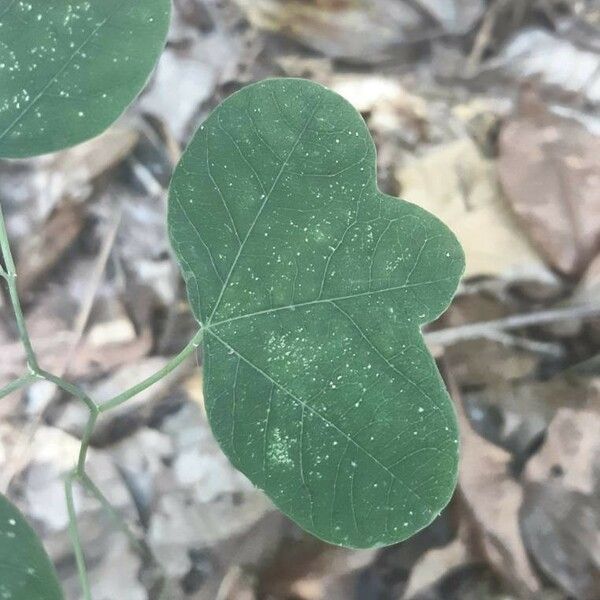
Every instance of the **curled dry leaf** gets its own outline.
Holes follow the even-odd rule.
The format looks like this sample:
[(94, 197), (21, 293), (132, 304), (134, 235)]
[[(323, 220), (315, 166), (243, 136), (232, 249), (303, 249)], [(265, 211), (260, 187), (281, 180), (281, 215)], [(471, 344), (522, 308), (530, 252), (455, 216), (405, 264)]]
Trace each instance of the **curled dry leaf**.
[(465, 398), (472, 408), (480, 414), (482, 413), (503, 415), (501, 421), (493, 428), (500, 443), (512, 453), (517, 463), (527, 459), (532, 448), (536, 447), (552, 419), (561, 406), (579, 407), (585, 404), (588, 394), (586, 386), (576, 384), (571, 378), (556, 376), (548, 380), (542, 381), (534, 380), (532, 371), (529, 377), (524, 377), (519, 381), (500, 382), (476, 391), (465, 392)]
[(466, 539), (468, 535), (464, 523), (456, 538), (448, 544), (440, 548), (434, 548), (426, 552), (413, 567), (403, 597), (410, 598), (417, 597), (436, 583), (443, 576), (462, 566), (469, 564), (472, 560)]
[(582, 410), (560, 409), (549, 428), (546, 440), (539, 453), (529, 461), (525, 474), (525, 499), (522, 515), (524, 540), (535, 561), (549, 579), (553, 581), (568, 594), (582, 600), (597, 600), (600, 587), (600, 475), (597, 468), (597, 457), (600, 452), (600, 412), (597, 407)]
[(65, 202), (60, 204), (38, 231), (26, 238), (20, 246), (17, 259), (18, 283), (19, 294), (24, 294), (38, 281), (46, 275), (59, 261), (64, 254), (77, 238), (83, 229), (85, 222), (84, 208), (82, 204), (69, 202)]
[(500, 180), (512, 209), (528, 233), (529, 237), (551, 266), (568, 275), (574, 275), (582, 271), (600, 247), (600, 139), (577, 121), (551, 113), (531, 91), (523, 96), (519, 114), (505, 125), (500, 136), (500, 155), (498, 164)]
[(443, 2), (425, 2), (421, 0), (330, 0), (237, 0), (255, 26), (283, 33), (331, 57), (351, 59), (362, 62), (375, 62), (391, 55), (398, 46), (432, 37), (443, 31), (447, 33), (460, 33), (466, 31), (480, 15), (483, 7), (481, 0), (455, 0)]
[(45, 156), (38, 160), (41, 167), (38, 178), (40, 194), (46, 195), (45, 204), (52, 206), (62, 198), (85, 199), (90, 195), (92, 182), (118, 165), (132, 152), (139, 139), (139, 133), (131, 127), (123, 126), (114, 126), (99, 136), (65, 150)]
[(329, 86), (352, 104), (362, 114), (369, 113), (369, 126), (373, 131), (397, 135), (401, 131), (403, 137), (413, 140), (423, 140), (427, 135), (427, 105), (424, 99), (411, 93), (395, 79), (388, 77), (375, 75), (371, 76), (346, 74), (327, 78)]
[(268, 597), (280, 598), (297, 597), (307, 600), (343, 600), (353, 595), (358, 573), (376, 560), (377, 550), (350, 550), (329, 545), (307, 535), (296, 539), (284, 538), (280, 545), (280, 551), (275, 553), (263, 572), (263, 590)]
[[(565, 94), (586, 98), (591, 103), (596, 104), (600, 103), (600, 55), (591, 46), (584, 43), (578, 44), (573, 41), (541, 29), (528, 29), (519, 32), (503, 50), (498, 61), (504, 70), (520, 79), (535, 78), (550, 88), (556, 89)], [(574, 33), (573, 40), (579, 37), (582, 42), (582, 36)]]
[(511, 582), (517, 591), (527, 597), (540, 589), (540, 584), (530, 562), (521, 538), (518, 516), (523, 498), (523, 489), (509, 474), (510, 454), (479, 436), (472, 428), (463, 411), (459, 409), (459, 421), (461, 433), (462, 462), (459, 475), (459, 487), (484, 555), (493, 568), (500, 573), (505, 580)]

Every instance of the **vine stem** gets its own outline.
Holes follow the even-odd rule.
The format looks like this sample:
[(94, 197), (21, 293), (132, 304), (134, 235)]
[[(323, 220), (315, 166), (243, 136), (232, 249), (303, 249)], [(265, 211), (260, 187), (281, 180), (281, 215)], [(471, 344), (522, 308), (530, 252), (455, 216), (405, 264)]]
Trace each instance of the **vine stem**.
[(67, 508), (69, 519), (68, 531), (74, 550), (79, 577), (83, 591), (85, 600), (92, 600), (90, 587), (81, 540), (77, 523), (77, 517), (73, 494), (73, 483), (77, 476), (75, 471), (71, 471), (67, 476), (65, 480), (65, 495)]
[(138, 384), (109, 400), (99, 406), (99, 412), (104, 413), (121, 405), (142, 391), (151, 386), (163, 378), (175, 369), (189, 356), (199, 348), (203, 335), (202, 327), (194, 336), (183, 350), (172, 359), (162, 368), (154, 374), (149, 377)]
[(6, 281), (13, 310), (15, 315), (19, 336), (26, 352), (27, 361), (30, 371), (35, 374), (39, 372), (39, 367), (35, 353), (29, 337), (18, 293), (16, 268), (9, 245), (8, 235), (4, 218), (3, 213), (0, 206), (0, 249), (5, 265), (2, 275)]
[(147, 552), (144, 545), (135, 535), (121, 516), (87, 474), (85, 469), (88, 450), (96, 423), (101, 414), (119, 406), (154, 384), (176, 369), (199, 347), (203, 337), (203, 328), (199, 330), (182, 351), (165, 364), (161, 369), (141, 382), (104, 403), (99, 405), (80, 387), (41, 368), (29, 336), (24, 315), (18, 294), (16, 269), (9, 243), (7, 231), (1, 205), (0, 208), (0, 252), (5, 266), (0, 265), (0, 277), (6, 281), (20, 339), (25, 349), (28, 372), (0, 389), (0, 399), (41, 379), (51, 382), (68, 394), (78, 399), (88, 408), (89, 414), (82, 437), (76, 465), (66, 476), (64, 486), (66, 503), (69, 520), (68, 531), (74, 550), (78, 573), (85, 600), (92, 600), (91, 591), (77, 520), (77, 514), (74, 499), (74, 483), (78, 483), (98, 501), (118, 527), (127, 537), (132, 545), (141, 553)]
[(38, 378), (34, 373), (28, 373), (16, 379), (0, 389), (0, 399), (1, 399), (15, 391), (27, 386), (37, 380)]

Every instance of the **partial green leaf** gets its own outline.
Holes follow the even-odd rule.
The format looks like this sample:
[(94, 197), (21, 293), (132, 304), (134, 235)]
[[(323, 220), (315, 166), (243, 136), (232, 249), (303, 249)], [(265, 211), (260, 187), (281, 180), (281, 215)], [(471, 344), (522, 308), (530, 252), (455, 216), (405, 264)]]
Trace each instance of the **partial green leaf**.
[(164, 45), (170, 17), (170, 0), (0, 0), (0, 156), (13, 158), (31, 156), (54, 151), (83, 141), (99, 134), (115, 121), (144, 86)]
[(329, 542), (352, 547), (369, 547), (402, 541), (431, 522), (448, 502), (456, 483), (458, 454), (457, 425), (451, 401), (421, 335), (421, 326), (439, 315), (449, 305), (464, 267), (464, 254), (454, 235), (435, 217), (416, 206), (381, 193), (376, 184), (375, 146), (360, 115), (341, 97), (316, 84), (302, 80), (280, 78), (247, 87), (222, 103), (199, 129), (176, 169), (170, 190), (169, 221), (171, 241), (181, 265), (194, 315), (204, 327), (204, 380), (206, 408), (213, 432), (232, 463), (270, 496), (275, 504), (302, 527)]
[(24, 517), (16, 507), (0, 494), (0, 598), (14, 600), (62, 600), (63, 596), (55, 570), (34, 530), (29, 526)]

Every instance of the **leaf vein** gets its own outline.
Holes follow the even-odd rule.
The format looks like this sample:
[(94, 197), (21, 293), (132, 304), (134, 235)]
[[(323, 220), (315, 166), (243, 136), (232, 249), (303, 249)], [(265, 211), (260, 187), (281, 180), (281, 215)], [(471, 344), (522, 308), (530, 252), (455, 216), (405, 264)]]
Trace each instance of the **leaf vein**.
[(208, 321), (209, 325), (220, 305), (224, 293), (228, 286), (230, 280), (244, 248), (272, 194), (278, 184), (285, 169), (302, 138), (309, 124), (313, 118), (321, 103), (321, 98), (316, 102), (312, 111), (303, 128), (297, 137), (285, 160), (282, 164), (274, 181), (257, 213), (248, 230), (233, 261), (229, 271)]
[(318, 298), (314, 300), (272, 308), (245, 314), (211, 323), (207, 327), (215, 327), (225, 325), (229, 323), (243, 319), (254, 317), (285, 310), (289, 310), (315, 305), (353, 299), (381, 293), (385, 293), (435, 284), (454, 279), (453, 275), (439, 279), (409, 284), (403, 284), (377, 290), (371, 290), (348, 295), (330, 298)]
[(363, 453), (379, 467), (404, 486), (410, 492), (416, 497), (419, 502), (425, 502), (423, 498), (416, 492), (403, 480), (363, 446), (357, 442), (347, 433), (319, 412), (271, 377), (271, 376), (244, 356), (212, 330), (207, 330), (211, 335), (225, 347), (281, 390), (300, 406), (304, 406), (311, 414), (313, 414), (334, 430), (350, 443)]

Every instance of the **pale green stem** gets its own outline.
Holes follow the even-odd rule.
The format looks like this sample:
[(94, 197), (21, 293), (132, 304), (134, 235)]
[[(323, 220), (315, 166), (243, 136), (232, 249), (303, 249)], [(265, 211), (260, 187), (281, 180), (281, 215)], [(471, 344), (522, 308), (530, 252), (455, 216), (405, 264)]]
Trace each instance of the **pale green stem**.
[(85, 474), (85, 465), (87, 454), (91, 438), (99, 413), (97, 409), (90, 412), (85, 428), (81, 443), (76, 470), (78, 476), (82, 478)]
[(37, 373), (43, 378), (51, 382), (64, 391), (80, 400), (87, 406), (91, 413), (98, 413), (98, 406), (80, 387), (69, 382), (42, 369), (38, 369)]
[(15, 391), (16, 391), (34, 382), (38, 377), (32, 373), (28, 373), (11, 382), (2, 388), (0, 390), (0, 399), (1, 399)]
[(32, 372), (37, 373), (39, 369), (36, 356), (29, 337), (24, 316), (18, 295), (16, 280), (17, 277), (15, 264), (12, 255), (9, 244), (8, 235), (2, 211), (0, 206), (0, 250), (6, 266), (2, 276), (6, 279), (11, 303), (13, 307), (20, 338), (24, 346), (26, 353), (28, 366)]
[(166, 364), (165, 366), (154, 374), (143, 381), (99, 406), (99, 411), (103, 413), (123, 404), (134, 396), (156, 383), (178, 367), (186, 358), (196, 351), (201, 342), (204, 330), (200, 329), (183, 350)]
[(116, 526), (128, 539), (139, 553), (145, 553), (146, 549), (119, 513), (85, 472), (79, 475), (79, 480), (82, 486), (93, 496), (97, 499)]
[(74, 549), (79, 577), (85, 600), (92, 600), (85, 559), (78, 527), (73, 494), (73, 485), (76, 480), (91, 494), (97, 499), (120, 529), (124, 532), (134, 547), (143, 552), (147, 551), (111, 504), (85, 472), (86, 458), (94, 428), (100, 414), (121, 405), (163, 378), (174, 370), (199, 347), (204, 332), (200, 329), (184, 349), (153, 375), (101, 405), (97, 404), (78, 386), (40, 368), (28, 333), (24, 316), (18, 295), (16, 282), (17, 274), (9, 243), (4, 218), (0, 206), (0, 253), (4, 261), (5, 268), (0, 267), (0, 276), (6, 280), (20, 338), (25, 350), (29, 373), (8, 384), (0, 390), (0, 399), (38, 379), (45, 379), (81, 401), (88, 407), (89, 415), (82, 438), (76, 467), (65, 478), (65, 494), (69, 521), (68, 530)]
[(65, 481), (65, 493), (69, 522), (68, 528), (71, 541), (73, 545), (79, 577), (83, 591), (85, 600), (92, 600), (89, 582), (84, 555), (77, 523), (77, 518), (73, 495), (73, 481), (78, 477), (74, 470), (67, 477)]

